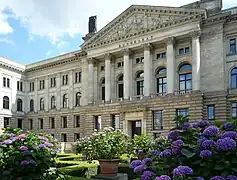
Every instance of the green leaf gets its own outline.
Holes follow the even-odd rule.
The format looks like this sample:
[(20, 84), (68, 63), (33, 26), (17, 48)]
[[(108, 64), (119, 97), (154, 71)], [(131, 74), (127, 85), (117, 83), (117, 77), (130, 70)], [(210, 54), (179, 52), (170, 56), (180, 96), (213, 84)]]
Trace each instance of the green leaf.
[(237, 172), (237, 168), (230, 168), (235, 172)]
[(232, 162), (233, 164), (237, 164), (237, 158), (233, 157)]
[(220, 165), (215, 165), (214, 169), (217, 170), (223, 170), (224, 168), (224, 166)]
[(194, 156), (195, 155), (197, 154), (190, 151), (188, 149), (184, 149), (184, 147), (181, 151), (182, 154), (188, 158), (190, 158)]

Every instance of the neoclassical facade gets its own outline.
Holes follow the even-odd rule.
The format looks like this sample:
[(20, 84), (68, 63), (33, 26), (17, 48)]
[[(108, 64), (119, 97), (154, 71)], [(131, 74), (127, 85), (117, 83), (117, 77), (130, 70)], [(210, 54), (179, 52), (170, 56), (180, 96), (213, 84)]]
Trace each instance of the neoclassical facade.
[[(24, 66), (13, 66), (9, 60), (4, 65), (4, 58), (0, 60), (1, 69), (0, 73), (2, 78), (0, 85), (1, 94), (0, 99), (3, 102), (0, 107), (0, 127), (7, 126), (19, 127), (47, 132), (53, 135), (60, 141), (71, 142), (83, 136), (90, 135), (94, 129), (99, 129), (108, 126), (112, 126), (116, 129), (121, 129), (130, 135), (146, 133), (156, 136), (165, 133), (174, 126), (173, 118), (178, 114), (189, 115), (191, 121), (196, 121), (201, 119), (218, 120), (224, 120), (237, 117), (237, 49), (236, 45), (237, 33), (237, 7), (222, 10), (222, 0), (202, 0), (180, 7), (167, 7), (132, 5), (103, 28), (97, 32), (95, 26), (96, 17), (91, 17), (92, 21), (89, 24), (89, 32), (84, 38), (84, 42), (81, 46), (80, 50), (35, 63)], [(8, 87), (8, 82), (16, 85)]]

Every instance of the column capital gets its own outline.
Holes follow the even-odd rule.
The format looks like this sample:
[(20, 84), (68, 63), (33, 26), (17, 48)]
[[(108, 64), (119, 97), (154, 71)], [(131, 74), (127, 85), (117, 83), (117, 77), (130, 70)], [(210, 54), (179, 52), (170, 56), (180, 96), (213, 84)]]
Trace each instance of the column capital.
[(175, 39), (172, 35), (172, 37), (169, 37), (165, 39), (166, 44), (169, 45), (174, 45), (175, 43)]
[(132, 52), (130, 49), (126, 48), (122, 50), (124, 54), (125, 55), (129, 56)]
[(150, 43), (147, 43), (143, 44), (143, 46), (144, 50), (149, 51), (152, 49), (152, 45)]
[(111, 60), (112, 56), (111, 53), (108, 53), (104, 54), (105, 61), (106, 60)]
[(95, 62), (95, 58), (92, 57), (87, 59), (88, 64), (94, 64)]
[(194, 39), (200, 38), (201, 34), (201, 31), (199, 30), (195, 30), (189, 33), (190, 37), (192, 37)]

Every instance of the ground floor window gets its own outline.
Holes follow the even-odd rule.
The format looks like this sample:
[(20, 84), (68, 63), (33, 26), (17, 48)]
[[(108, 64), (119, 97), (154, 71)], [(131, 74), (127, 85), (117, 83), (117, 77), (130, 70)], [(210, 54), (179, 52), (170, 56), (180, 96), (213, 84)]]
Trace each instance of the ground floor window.
[(4, 128), (6, 128), (10, 126), (10, 118), (8, 117), (4, 117)]
[(163, 119), (162, 110), (155, 110), (157, 111), (152, 111), (153, 126), (153, 130), (162, 130), (163, 128)]
[(231, 112), (232, 114), (232, 118), (236, 119), (237, 117), (237, 102), (233, 102), (232, 105), (231, 111), (232, 110)]
[(208, 120), (214, 120), (215, 118), (215, 106), (213, 105), (208, 105), (207, 108), (207, 112)]

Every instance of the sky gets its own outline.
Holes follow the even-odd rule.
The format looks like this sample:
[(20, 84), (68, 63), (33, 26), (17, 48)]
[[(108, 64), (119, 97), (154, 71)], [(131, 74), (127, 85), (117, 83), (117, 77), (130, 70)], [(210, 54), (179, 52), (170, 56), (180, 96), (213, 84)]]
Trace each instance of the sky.
[[(11, 60), (24, 64), (30, 64), (42, 60), (53, 57), (72, 51), (79, 50), (80, 46), (83, 42), (82, 38), (88, 33), (88, 21), (90, 16), (97, 15), (97, 31), (107, 24), (126, 9), (133, 4), (146, 5), (167, 6), (171, 6), (175, 7), (184, 5), (196, 1), (194, 0), (145, 0), (147, 1), (141, 0), (0, 0), (0, 55)], [(224, 9), (237, 6), (237, 0), (222, 0)]]

